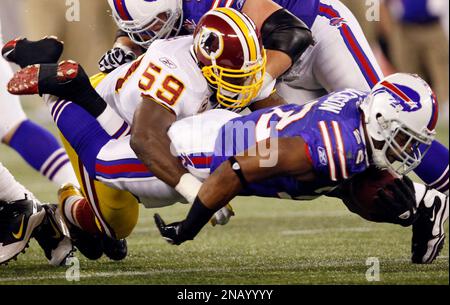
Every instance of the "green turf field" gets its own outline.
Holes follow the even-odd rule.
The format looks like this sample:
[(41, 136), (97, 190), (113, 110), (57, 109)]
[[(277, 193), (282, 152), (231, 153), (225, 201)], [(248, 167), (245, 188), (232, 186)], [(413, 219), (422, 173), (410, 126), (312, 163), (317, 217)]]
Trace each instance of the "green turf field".
[[(155, 210), (141, 210), (140, 220), (133, 234), (129, 238), (129, 255), (123, 262), (113, 262), (104, 258), (94, 262), (80, 258), (80, 282), (68, 282), (66, 278), (67, 267), (54, 268), (48, 265), (42, 252), (34, 240), (26, 253), (19, 256), (17, 261), (0, 267), (0, 284), (221, 284), (449, 284), (449, 249), (447, 243), (439, 257), (432, 265), (418, 266), (409, 263), (411, 229), (395, 226), (369, 223), (348, 212), (344, 206), (335, 200), (321, 199), (310, 202), (300, 202), (250, 198), (234, 200), (233, 205), (237, 214), (227, 226), (215, 228), (207, 226), (195, 240), (178, 247), (169, 245), (159, 236), (152, 219), (153, 212), (158, 212), (169, 222), (179, 220), (185, 216), (188, 207), (181, 205)], [(13, 173), (16, 177), (44, 201), (55, 201), (56, 188), (24, 165), (21, 159), (9, 149), (2, 146), (0, 150), (0, 159)], [(380, 264), (380, 281), (367, 282), (366, 273), (370, 266), (366, 265), (367, 258), (376, 257)], [(447, 131), (440, 137), (448, 145)]]

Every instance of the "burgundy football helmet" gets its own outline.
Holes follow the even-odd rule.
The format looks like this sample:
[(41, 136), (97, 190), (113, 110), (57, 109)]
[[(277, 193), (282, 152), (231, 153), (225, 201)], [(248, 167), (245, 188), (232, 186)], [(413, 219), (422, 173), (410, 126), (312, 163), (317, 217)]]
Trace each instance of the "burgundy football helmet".
[(251, 19), (244, 14), (230, 8), (217, 8), (206, 13), (199, 22), (194, 33), (194, 52), (203, 74), (211, 86), (217, 90), (217, 101), (227, 108), (242, 108), (246, 106), (258, 95), (263, 83), (266, 63), (266, 55), (261, 41), (259, 32)]

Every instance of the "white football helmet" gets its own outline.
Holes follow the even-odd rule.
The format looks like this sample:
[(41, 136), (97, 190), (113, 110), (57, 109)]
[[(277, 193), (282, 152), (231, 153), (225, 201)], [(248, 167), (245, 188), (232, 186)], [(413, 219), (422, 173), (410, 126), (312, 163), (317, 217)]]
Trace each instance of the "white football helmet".
[[(435, 137), (435, 128), (438, 117), (438, 106), (436, 98), (432, 90), (426, 82), (416, 75), (401, 73), (397, 73), (387, 77), (375, 85), (367, 99), (360, 106), (364, 113), (367, 132), (372, 151), (373, 164), (381, 168), (388, 168), (403, 176), (418, 166), (426, 153)], [(390, 153), (391, 158), (387, 158)]]
[(183, 21), (182, 0), (108, 0), (108, 3), (111, 7), (113, 18), (121, 30), (127, 33), (131, 40), (135, 43), (147, 49), (151, 43), (157, 39), (164, 39), (178, 34), (181, 28)]

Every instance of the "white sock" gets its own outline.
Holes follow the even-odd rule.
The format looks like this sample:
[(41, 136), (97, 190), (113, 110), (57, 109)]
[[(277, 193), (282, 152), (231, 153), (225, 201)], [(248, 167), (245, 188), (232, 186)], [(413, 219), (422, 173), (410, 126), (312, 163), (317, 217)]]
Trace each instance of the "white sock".
[(97, 117), (97, 120), (103, 128), (110, 136), (114, 136), (118, 138), (125, 135), (129, 132), (130, 128), (122, 118), (108, 105), (101, 115)]
[(66, 219), (73, 225), (80, 227), (80, 226), (76, 220), (72, 213), (73, 205), (77, 203), (80, 200), (84, 198), (80, 196), (71, 196), (67, 198), (63, 206), (64, 206), (64, 210), (63, 212)]
[(17, 182), (10, 172), (0, 162), (0, 200), (7, 201), (12, 201), (24, 199), (26, 194), (29, 199), (33, 199), (38, 201), (32, 193), (21, 184)]

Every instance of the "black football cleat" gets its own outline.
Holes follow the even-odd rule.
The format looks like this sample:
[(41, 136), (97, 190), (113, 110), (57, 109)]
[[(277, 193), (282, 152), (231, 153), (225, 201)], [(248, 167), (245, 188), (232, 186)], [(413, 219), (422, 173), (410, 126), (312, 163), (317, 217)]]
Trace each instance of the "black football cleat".
[(61, 266), (65, 264), (67, 258), (71, 256), (75, 249), (74, 249), (67, 226), (59, 212), (56, 204), (45, 204), (43, 206), (46, 212), (45, 217), (41, 225), (35, 229), (33, 236), (37, 241), (43, 250), (50, 264), (56, 266)]
[(0, 201), (0, 264), (7, 264), (10, 260), (15, 259), (20, 253), (24, 253), (29, 244), (29, 242), (34, 230), (43, 222), (46, 213), (42, 205), (34, 200), (26, 198), (24, 199), (11, 202)]
[(126, 239), (121, 239), (119, 240), (113, 239), (107, 236), (104, 236), (103, 241), (103, 250), (106, 256), (112, 260), (117, 261), (123, 260), (127, 255), (128, 252), (127, 243)]
[(102, 238), (97, 236), (93, 236), (93, 235), (82, 230), (74, 226), (70, 226), (70, 229), (69, 229), (73, 245), (78, 249), (80, 253), (90, 260), (97, 260), (103, 256), (103, 249)]
[[(74, 89), (71, 82), (81, 75), (79, 73), (80, 65), (74, 61), (68, 60), (70, 61), (63, 61), (58, 64), (36, 64), (28, 66), (16, 72), (8, 84), (7, 87), (9, 93), (16, 95), (51, 94), (63, 98), (65, 98), (72, 93)], [(85, 80), (89, 81), (88, 77), (84, 74)]]
[(412, 262), (416, 264), (429, 264), (433, 262), (439, 254), (444, 245), (445, 237), (445, 231), (444, 227), (449, 215), (449, 197), (433, 189), (429, 189), (420, 203), (417, 213), (418, 213), (418, 219), (413, 223), (412, 246)]
[(16, 72), (7, 85), (8, 92), (14, 95), (21, 95), (48, 94), (56, 96), (62, 99), (71, 101), (83, 108), (95, 117), (99, 116), (107, 106), (106, 102), (102, 98), (91, 85), (90, 80), (83, 68), (76, 62), (71, 60), (63, 61), (58, 64), (37, 64), (28, 66)]
[(16, 64), (23, 68), (30, 65), (38, 64), (57, 63), (63, 51), (64, 45), (62, 41), (59, 41), (57, 37), (53, 36), (47, 36), (42, 39), (37, 41), (30, 41), (25, 38), (18, 38), (10, 41), (5, 44), (2, 49), (2, 56), (8, 61)]

